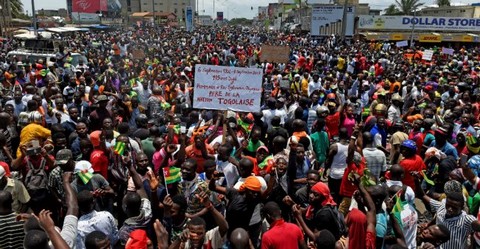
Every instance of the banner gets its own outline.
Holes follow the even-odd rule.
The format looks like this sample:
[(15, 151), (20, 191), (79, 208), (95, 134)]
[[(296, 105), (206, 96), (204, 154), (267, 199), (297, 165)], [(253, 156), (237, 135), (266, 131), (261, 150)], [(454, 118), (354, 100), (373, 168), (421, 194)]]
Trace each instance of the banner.
[(444, 54), (453, 55), (454, 53), (454, 49), (448, 48), (442, 48), (442, 53)]
[(396, 43), (396, 46), (399, 47), (404, 47), (408, 46), (408, 41), (404, 40), (405, 41), (400, 41)]
[(185, 17), (186, 27), (186, 31), (189, 32), (193, 31), (193, 10), (191, 6), (187, 6), (185, 10)]
[(262, 90), (262, 80), (263, 74), (262, 69), (254, 68), (226, 67), (222, 66), (204, 65), (195, 65), (195, 82), (193, 100), (193, 107), (201, 109), (228, 110), (247, 112), (256, 112), (260, 111), (260, 102)]
[(72, 0), (72, 12), (87, 13), (96, 13), (99, 11), (108, 11), (108, 4), (107, 0)]
[[(342, 34), (342, 27), (343, 13), (344, 7), (336, 5), (312, 5), (311, 28), (311, 36), (329, 36), (333, 34), (338, 35)], [(346, 36), (353, 36), (354, 26), (354, 19), (355, 7), (347, 7), (346, 30)]]
[(424, 53), (423, 54), (422, 59), (425, 60), (431, 61), (433, 56), (434, 51), (432, 50), (426, 50), (422, 52)]
[(480, 18), (468, 18), (446, 17), (439, 17), (423, 16), (419, 17), (407, 16), (381, 16), (359, 15), (358, 28), (360, 30), (411, 30), (413, 26), (416, 30), (443, 31), (467, 31), (478, 32), (480, 29)]
[(289, 62), (290, 52), (290, 48), (287, 46), (279, 46), (267, 45), (263, 45), (261, 48), (261, 54), (260, 58), (261, 62), (267, 61), (268, 62), (283, 63), (287, 63)]

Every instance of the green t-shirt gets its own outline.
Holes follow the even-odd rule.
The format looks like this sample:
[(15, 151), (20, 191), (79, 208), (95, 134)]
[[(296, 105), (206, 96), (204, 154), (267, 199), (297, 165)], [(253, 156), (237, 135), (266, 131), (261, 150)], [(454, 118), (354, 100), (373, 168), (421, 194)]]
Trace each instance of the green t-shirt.
[(329, 141), (327, 133), (324, 131), (320, 131), (322, 132), (316, 132), (310, 135), (312, 142), (313, 149), (317, 157), (317, 160), (319, 164), (321, 164), (325, 163), (329, 147)]

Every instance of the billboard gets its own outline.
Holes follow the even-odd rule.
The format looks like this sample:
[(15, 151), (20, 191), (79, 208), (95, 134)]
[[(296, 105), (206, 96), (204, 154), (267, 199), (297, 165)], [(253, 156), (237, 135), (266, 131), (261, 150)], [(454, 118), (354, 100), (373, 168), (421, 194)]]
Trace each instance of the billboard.
[(187, 6), (185, 10), (185, 15), (186, 31), (190, 32), (193, 31), (193, 10), (191, 6)]
[(224, 13), (222, 12), (217, 12), (217, 15), (216, 20), (221, 21), (223, 21)]
[[(342, 34), (342, 30), (343, 14), (344, 7), (336, 5), (315, 5), (312, 7), (311, 24), (311, 36), (328, 36), (334, 34)], [(346, 36), (353, 36), (354, 30), (355, 8), (351, 6), (347, 7), (346, 30)]]
[(411, 30), (413, 26), (417, 30), (440, 31), (459, 31), (478, 32), (480, 29), (480, 18), (468, 18), (446, 17), (441, 17), (421, 16), (417, 17), (411, 16), (379, 16), (359, 15), (358, 29), (363, 30)]
[(108, 11), (108, 1), (106, 0), (72, 0), (72, 12), (87, 13), (96, 13), (99, 11)]

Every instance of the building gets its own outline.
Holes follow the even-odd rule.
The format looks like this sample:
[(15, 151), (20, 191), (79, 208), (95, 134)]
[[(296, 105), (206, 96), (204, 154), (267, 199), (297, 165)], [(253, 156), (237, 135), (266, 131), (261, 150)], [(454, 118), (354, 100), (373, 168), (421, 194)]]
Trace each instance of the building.
[[(191, 6), (194, 13), (196, 12), (196, 0), (139, 0), (140, 4), (140, 12), (155, 12), (172, 13), (176, 14), (181, 22), (185, 17), (184, 11), (187, 6)], [(133, 2), (134, 0), (130, 0)]]
[(45, 9), (37, 10), (37, 15), (40, 16), (57, 16), (64, 17), (64, 18), (68, 17), (68, 14), (67, 9), (61, 8), (62, 9), (54, 10), (47, 10)]
[(420, 16), (427, 16), (446, 17), (469, 18), (480, 18), (480, 6), (466, 5), (462, 6), (456, 6), (434, 7), (428, 7), (424, 8), (416, 13)]
[(198, 25), (203, 26), (213, 26), (214, 23), (213, 20), (210, 15), (202, 15), (198, 16)]

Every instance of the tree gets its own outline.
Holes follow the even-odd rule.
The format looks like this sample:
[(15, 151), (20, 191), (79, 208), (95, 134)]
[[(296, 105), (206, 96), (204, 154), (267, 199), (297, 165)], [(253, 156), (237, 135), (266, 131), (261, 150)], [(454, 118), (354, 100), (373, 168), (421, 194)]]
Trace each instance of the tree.
[(385, 15), (396, 15), (400, 14), (400, 12), (395, 4), (390, 4), (392, 5), (388, 5), (390, 6), (383, 11), (385, 11)]
[[(11, 11), (11, 14), (13, 18), (20, 18), (24, 16), (23, 13), (23, 4), (21, 0), (7, 0), (5, 1), (1, 1), (5, 3), (3, 7), (9, 7)], [(8, 1), (10, 3), (7, 3)]]
[(401, 14), (408, 15), (412, 15), (414, 11), (424, 4), (419, 2), (421, 0), (395, 0), (395, 2)]
[(450, 0), (436, 0), (436, 2), (439, 7), (450, 6), (451, 4), (450, 5)]

